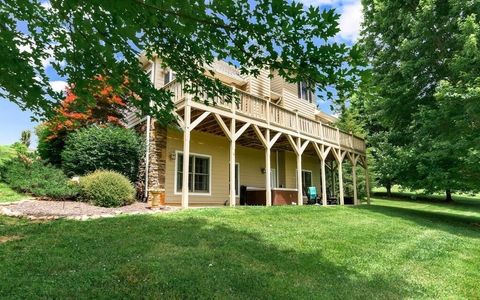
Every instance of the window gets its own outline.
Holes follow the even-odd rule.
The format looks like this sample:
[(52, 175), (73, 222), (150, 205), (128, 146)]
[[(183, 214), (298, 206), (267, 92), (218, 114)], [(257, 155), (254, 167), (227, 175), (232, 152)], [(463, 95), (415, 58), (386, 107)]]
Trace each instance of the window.
[(312, 186), (312, 172), (307, 170), (302, 170), (302, 184), (303, 194), (305, 194), (307, 189), (307, 188)]
[(299, 82), (297, 87), (298, 89), (298, 98), (305, 100), (311, 103), (313, 103), (313, 95), (312, 91), (308, 89), (307, 84), (304, 82)]
[[(206, 194), (210, 193), (210, 157), (206, 156), (192, 154), (189, 158), (189, 192), (194, 193), (204, 193)], [(177, 165), (177, 171), (176, 188), (177, 192), (181, 192), (182, 188), (183, 180), (183, 153), (177, 153), (177, 159), (176, 157)]]
[(171, 82), (175, 77), (175, 73), (170, 70), (165, 70), (164, 77), (164, 85), (165, 85)]

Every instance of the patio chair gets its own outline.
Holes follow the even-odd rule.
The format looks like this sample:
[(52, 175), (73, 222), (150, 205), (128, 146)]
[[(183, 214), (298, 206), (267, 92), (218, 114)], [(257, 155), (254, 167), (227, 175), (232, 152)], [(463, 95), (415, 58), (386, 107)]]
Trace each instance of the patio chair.
[(317, 191), (315, 186), (312, 186), (307, 188), (307, 192), (308, 204), (316, 204), (318, 199), (318, 196)]
[(327, 196), (327, 204), (331, 205), (333, 204), (337, 205), (338, 203), (338, 201), (336, 197), (334, 196), (336, 195), (331, 194)]

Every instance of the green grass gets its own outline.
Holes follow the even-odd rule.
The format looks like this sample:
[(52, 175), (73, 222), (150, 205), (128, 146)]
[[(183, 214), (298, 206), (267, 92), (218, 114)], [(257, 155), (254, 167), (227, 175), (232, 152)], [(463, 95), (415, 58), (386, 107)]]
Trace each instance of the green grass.
[(11, 189), (7, 184), (0, 182), (0, 203), (18, 201), (27, 198), (27, 196), (18, 193)]
[[(428, 194), (421, 190), (416, 191), (403, 188), (399, 186), (393, 186), (391, 190), (393, 198), (406, 198), (414, 200), (427, 201), (445, 201), (446, 193), (440, 193)], [(476, 194), (454, 193), (452, 196), (453, 200), (459, 200), (465, 202), (469, 202), (473, 201), (476, 202), (480, 200), (480, 194)], [(382, 197), (386, 197), (386, 189), (382, 187), (377, 187), (372, 189), (372, 192), (376, 195)]]
[(0, 236), (3, 240), (14, 239), (0, 244), (0, 298), (221, 298), (265, 298), (272, 299), (303, 298), (330, 299), (477, 298), (480, 292), (480, 204), (459, 202), (454, 205), (373, 199), (373, 205), (356, 207), (263, 207), (208, 209), (200, 209), (153, 216), (129, 216), (83, 222), (62, 220), (47, 222), (36, 222), (0, 217)]

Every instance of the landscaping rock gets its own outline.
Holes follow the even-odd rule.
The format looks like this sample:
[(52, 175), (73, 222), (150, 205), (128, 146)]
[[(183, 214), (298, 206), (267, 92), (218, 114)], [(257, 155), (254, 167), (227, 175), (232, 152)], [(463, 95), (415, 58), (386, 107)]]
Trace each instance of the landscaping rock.
[(118, 215), (141, 214), (147, 214), (169, 212), (177, 210), (175, 207), (161, 207), (157, 209), (152, 209), (148, 208), (146, 203), (137, 202), (126, 206), (114, 208), (107, 208), (94, 206), (88, 203), (71, 201), (55, 201), (33, 200), (22, 201), (0, 206), (0, 214), (15, 217), (25, 217), (31, 220), (52, 220), (62, 218), (86, 221), (92, 219), (113, 217)]

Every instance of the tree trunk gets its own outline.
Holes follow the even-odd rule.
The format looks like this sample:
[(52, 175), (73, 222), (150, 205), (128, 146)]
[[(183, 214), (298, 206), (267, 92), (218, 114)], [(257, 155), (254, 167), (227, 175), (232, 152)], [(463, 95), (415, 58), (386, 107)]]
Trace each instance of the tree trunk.
[(388, 183), (387, 185), (386, 183), (387, 197), (392, 197), (391, 187), (392, 187), (390, 183)]
[(446, 202), (451, 202), (453, 201), (451, 191), (450, 189), (446, 189)]

